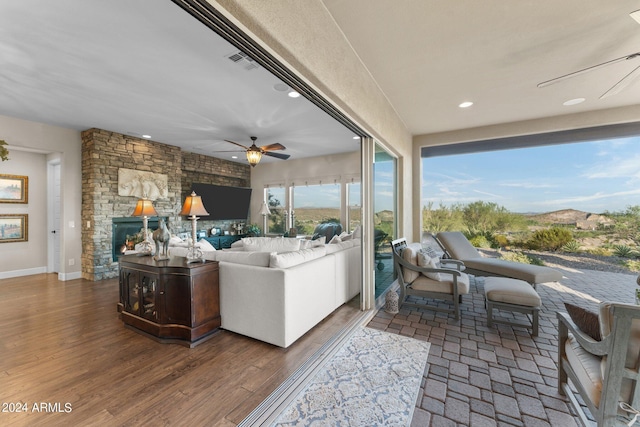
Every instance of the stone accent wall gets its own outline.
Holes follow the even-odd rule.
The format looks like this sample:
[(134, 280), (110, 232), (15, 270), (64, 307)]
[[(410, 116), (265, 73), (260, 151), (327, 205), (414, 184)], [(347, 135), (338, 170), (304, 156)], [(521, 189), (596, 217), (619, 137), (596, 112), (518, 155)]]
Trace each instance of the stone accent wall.
[[(117, 217), (127, 217), (131, 215), (137, 201), (136, 197), (118, 196), (118, 168), (124, 168), (166, 174), (168, 178), (168, 199), (153, 201), (159, 216), (168, 217), (168, 225), (172, 233), (191, 229), (189, 223), (178, 215), (181, 209), (182, 203), (190, 188), (192, 182), (203, 182), (224, 185), (250, 186), (250, 166), (185, 152), (177, 147), (95, 128), (82, 132), (82, 272), (83, 278), (90, 280), (100, 280), (118, 276), (118, 262), (112, 259), (112, 218)], [(184, 175), (189, 177), (187, 181), (183, 181), (183, 164), (185, 169)], [(188, 185), (183, 192), (183, 187), (188, 180)]]

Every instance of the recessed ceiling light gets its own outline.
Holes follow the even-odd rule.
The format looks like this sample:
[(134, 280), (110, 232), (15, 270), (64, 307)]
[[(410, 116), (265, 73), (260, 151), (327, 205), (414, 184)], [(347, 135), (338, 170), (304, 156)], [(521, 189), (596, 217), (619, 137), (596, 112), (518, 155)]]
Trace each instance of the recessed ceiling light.
[(236, 159), (239, 157), (235, 155), (232, 155), (231, 157), (232, 159)]
[(358, 137), (357, 135), (352, 138), (355, 140), (360, 140), (361, 139), (359, 135)]
[(564, 102), (563, 105), (566, 106), (570, 106), (579, 104), (585, 101), (585, 98), (576, 98)]
[(632, 12), (629, 14), (631, 18), (633, 18), (636, 22), (640, 24), (640, 10), (635, 10), (637, 11)]
[(142, 135), (142, 138), (149, 139), (152, 137), (149, 135)]
[(278, 83), (273, 86), (274, 90), (281, 92), (285, 92), (285, 91), (289, 90), (289, 86), (283, 83)]
[(461, 108), (467, 108), (473, 105), (473, 102), (469, 101), (466, 101), (459, 104), (460, 109)]
[(292, 98), (296, 98), (300, 97), (300, 93), (299, 93), (296, 91), (293, 90), (288, 93), (288, 96)]

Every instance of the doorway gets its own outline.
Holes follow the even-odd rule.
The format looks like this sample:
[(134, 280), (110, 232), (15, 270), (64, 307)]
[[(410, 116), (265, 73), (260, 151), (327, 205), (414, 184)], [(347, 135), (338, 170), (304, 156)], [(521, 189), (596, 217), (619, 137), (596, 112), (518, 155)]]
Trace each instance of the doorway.
[(60, 255), (61, 229), (60, 223), (61, 219), (61, 165), (59, 159), (48, 160), (47, 166), (48, 192), (47, 201), (48, 209), (47, 222), (48, 232), (48, 258), (47, 273), (61, 273), (60, 265), (61, 253)]

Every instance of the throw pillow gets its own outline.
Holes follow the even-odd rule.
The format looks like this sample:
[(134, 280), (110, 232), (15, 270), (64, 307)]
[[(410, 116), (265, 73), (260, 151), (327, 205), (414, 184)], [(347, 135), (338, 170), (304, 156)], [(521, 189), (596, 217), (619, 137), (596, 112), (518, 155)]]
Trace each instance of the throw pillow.
[(200, 239), (196, 246), (198, 246), (204, 251), (214, 251), (216, 250), (214, 246), (207, 240), (203, 238), (201, 239)]
[(578, 306), (565, 302), (564, 305), (570, 317), (580, 330), (597, 341), (601, 341), (600, 327), (598, 314), (590, 311)]
[(423, 247), (423, 251), (431, 258), (440, 258), (440, 254), (437, 253), (434, 248), (428, 245), (424, 245)]
[[(423, 267), (430, 268), (434, 269), (441, 268), (440, 263), (438, 258), (432, 258), (425, 252), (421, 250), (417, 256), (418, 266)], [(442, 281), (446, 280), (445, 274), (436, 272), (423, 272), (422, 274), (431, 279), (438, 281)]]
[(343, 242), (339, 236), (339, 235), (334, 235), (329, 242), (329, 244), (335, 244)]

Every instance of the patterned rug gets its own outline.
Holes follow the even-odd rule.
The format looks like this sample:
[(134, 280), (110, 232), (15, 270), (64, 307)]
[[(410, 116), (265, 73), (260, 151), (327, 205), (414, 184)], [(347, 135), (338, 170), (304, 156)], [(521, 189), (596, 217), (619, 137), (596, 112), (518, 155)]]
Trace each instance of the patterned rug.
[(272, 425), (279, 426), (409, 426), (412, 418), (430, 347), (429, 343), (364, 327), (360, 327), (349, 339), (347, 343), (322, 367), (293, 401), (285, 408)]

